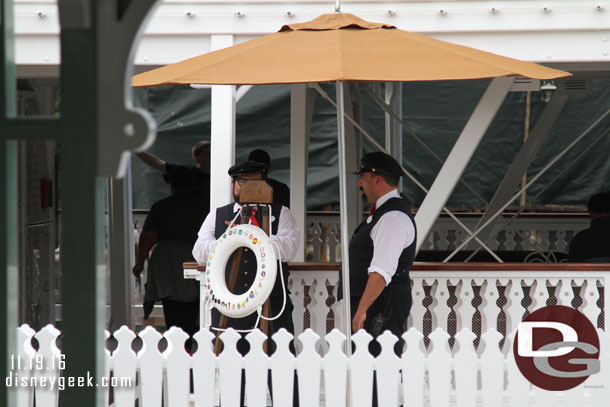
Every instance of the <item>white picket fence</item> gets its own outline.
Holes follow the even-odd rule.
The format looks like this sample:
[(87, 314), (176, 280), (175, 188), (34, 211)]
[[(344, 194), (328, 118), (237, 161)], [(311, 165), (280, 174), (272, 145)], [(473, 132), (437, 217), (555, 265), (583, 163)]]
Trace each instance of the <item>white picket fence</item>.
[[(138, 334), (143, 344), (136, 352), (132, 347), (136, 334), (125, 326), (113, 333), (117, 346), (112, 351), (106, 350), (105, 378), (113, 376), (119, 383), (129, 377), (131, 385), (110, 387), (109, 391), (103, 390), (108, 405), (119, 407), (134, 407), (137, 399), (139, 407), (211, 406), (236, 407), (240, 405), (240, 385), (241, 369), (245, 371), (246, 405), (256, 407), (269, 406), (271, 397), (267, 391), (267, 374), (271, 371), (274, 406), (292, 406), (294, 373), (296, 372), (300, 405), (304, 407), (333, 406), (371, 407), (374, 371), (377, 377), (379, 406), (484, 407), (516, 406), (607, 406), (610, 399), (610, 335), (599, 329), (601, 371), (574, 389), (563, 392), (549, 392), (533, 387), (520, 373), (514, 361), (512, 349), (512, 334), (507, 336), (501, 349), (502, 334), (492, 329), (484, 333), (477, 349), (473, 346), (474, 334), (465, 328), (456, 335), (454, 347), (449, 347), (449, 335), (439, 327), (429, 336), (430, 345), (425, 348), (422, 333), (413, 328), (404, 334), (405, 348), (400, 358), (392, 351), (397, 338), (387, 331), (379, 339), (383, 351), (376, 359), (367, 352), (371, 336), (362, 330), (351, 337), (356, 349), (349, 359), (344, 352), (345, 336), (335, 329), (323, 338), (309, 329), (298, 336), (296, 357), (288, 349), (293, 336), (283, 330), (272, 337), (278, 348), (270, 357), (263, 350), (265, 335), (258, 331), (249, 333), (250, 352), (243, 358), (237, 351), (236, 344), (241, 335), (231, 330), (220, 334), (225, 348), (218, 357), (213, 352), (214, 335), (205, 329), (194, 335), (200, 347), (190, 356), (183, 347), (188, 335), (174, 327), (162, 335), (150, 326)], [(55, 342), (60, 332), (50, 325), (36, 333), (26, 324), (18, 328), (18, 357), (23, 362), (17, 374), (21, 377), (45, 377), (49, 379), (61, 377), (60, 352)], [(39, 387), (13, 387), (17, 392), (18, 407), (31, 407), (35, 396), (37, 407), (57, 407), (60, 396), (59, 388)], [(32, 369), (26, 361), (40, 359), (41, 354), (48, 369), (42, 370)], [(159, 351), (159, 343), (164, 337), (168, 344), (163, 352)], [(31, 346), (32, 337), (40, 343), (37, 351)], [(193, 375), (193, 393), (190, 393), (190, 370)]]

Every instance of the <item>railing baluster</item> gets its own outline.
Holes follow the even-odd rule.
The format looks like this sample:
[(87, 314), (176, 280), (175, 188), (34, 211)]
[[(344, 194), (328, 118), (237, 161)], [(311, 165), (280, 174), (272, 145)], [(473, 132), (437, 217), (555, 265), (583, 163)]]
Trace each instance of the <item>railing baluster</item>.
[(308, 273), (300, 271), (290, 271), (290, 290), (291, 292), (290, 297), (294, 307), (293, 314), (293, 320), (295, 332), (295, 335), (299, 335), (304, 330), (304, 316), (305, 312), (304, 299), (304, 293), (305, 289), (304, 284), (304, 277), (302, 277)]
[[(132, 343), (136, 336), (127, 326), (123, 325), (118, 330), (114, 332), (114, 337), (117, 341), (118, 345), (111, 357), (113, 368), (113, 376), (119, 378), (128, 378), (134, 385), (136, 382), (137, 356), (132, 348)], [(136, 397), (136, 387), (133, 385), (125, 387), (120, 386), (114, 388), (114, 398), (116, 407), (130, 407), (134, 405)]]
[[(26, 324), (22, 324), (17, 330), (16, 355), (11, 355), (10, 368), (11, 378), (14, 382), (18, 378), (29, 378), (34, 375), (30, 366), (33, 366), (33, 362), (36, 352), (31, 343), (32, 339), (36, 333), (33, 329)], [(18, 386), (16, 389), (16, 399), (17, 407), (33, 407), (34, 389), (28, 386)]]
[(324, 261), (322, 253), (323, 253), (322, 247), (324, 239), (322, 232), (322, 228), (319, 222), (313, 222), (311, 228), (313, 257), (314, 262)]
[(600, 309), (597, 305), (599, 298), (599, 292), (597, 286), (597, 278), (588, 278), (585, 280), (585, 284), (581, 290), (581, 297), (583, 301), (583, 304), (580, 310), (590, 320), (593, 325), (597, 328), (598, 317), (600, 313)]
[(373, 394), (372, 390), (373, 380), (374, 358), (370, 354), (368, 350), (369, 343), (374, 338), (362, 329), (352, 336), (352, 340), (356, 348), (351, 358), (350, 367), (351, 382), (350, 382), (352, 405), (354, 407), (370, 407), (372, 404), (372, 398)]
[(218, 361), (220, 393), (220, 402), (223, 407), (237, 407), (240, 405), (241, 385), (242, 357), (236, 348), (240, 335), (231, 328), (219, 335), (223, 345), (223, 349), (221, 353), (218, 357)]
[(378, 406), (395, 406), (399, 405), (398, 398), (398, 394), (397, 390), (400, 383), (400, 360), (396, 355), (394, 351), (395, 344), (398, 340), (403, 341), (389, 331), (385, 331), (382, 335), (377, 338), (382, 350), (380, 355), (375, 360), (376, 380), (377, 386)]
[(438, 328), (429, 335), (432, 345), (432, 350), (428, 356), (428, 361), (430, 396), (431, 404), (436, 407), (448, 407), (450, 398), (451, 388), (451, 374), (452, 356), (448, 349), (448, 343), (449, 335), (443, 330)]
[(514, 331), (522, 320), (525, 310), (522, 303), (524, 296), (521, 278), (511, 278), (505, 292), (508, 301), (505, 307), (506, 319), (506, 332), (507, 334)]
[[(39, 343), (39, 348), (36, 354), (34, 362), (34, 374), (39, 380), (46, 380), (47, 385), (36, 387), (36, 404), (40, 406), (57, 406), (59, 390), (57, 385), (57, 381), (60, 375), (59, 363), (61, 356), (60, 352), (56, 344), (56, 340), (60, 333), (53, 325), (49, 324), (39, 331), (35, 336)], [(51, 381), (54, 381), (55, 386), (50, 386)]]
[(281, 406), (290, 406), (293, 402), (293, 396), (295, 369), (295, 359), (289, 348), (292, 340), (294, 337), (283, 328), (282, 328), (271, 337), (276, 345), (276, 350), (270, 358), (270, 362), (272, 377), (272, 383), (273, 387), (272, 394), (274, 405)]
[[(310, 326), (316, 333), (322, 337), (326, 334), (326, 322), (329, 309), (326, 303), (329, 296), (325, 278), (322, 276), (317, 276), (312, 282), (309, 290), (309, 294), (312, 300), (308, 307), (310, 314)], [(321, 340), (320, 345), (324, 354), (327, 351), (326, 344)]]
[(329, 251), (328, 261), (333, 262), (337, 261), (341, 261), (341, 257), (340, 252), (338, 254), (338, 249), (340, 246), (340, 233), (339, 228), (337, 223), (332, 223), (328, 230), (328, 253)]
[(320, 382), (322, 362), (321, 358), (316, 350), (317, 344), (319, 337), (313, 330), (308, 329), (298, 337), (303, 347), (302, 352), (296, 357), (296, 363), (298, 375), (299, 397), (300, 405), (315, 407), (319, 406), (320, 400)]
[(195, 400), (195, 407), (210, 407), (214, 406), (215, 387), (216, 358), (213, 350), (212, 340), (216, 338), (208, 329), (203, 329), (194, 334), (194, 338), (197, 342), (197, 350), (192, 357), (193, 380)]
[(325, 338), (329, 349), (323, 359), (324, 378), (325, 388), (325, 406), (345, 407), (347, 398), (346, 390), (347, 388), (347, 382), (348, 360), (343, 350), (345, 344), (346, 336), (342, 334), (338, 329), (333, 329)]
[(477, 362), (478, 357), (474, 347), (473, 341), (476, 339), (476, 335), (468, 328), (464, 328), (454, 336), (459, 346), (459, 349), (454, 358), (455, 362), (455, 378), (457, 407), (471, 407), (476, 405), (477, 383)]
[(449, 299), (448, 280), (444, 278), (439, 278), (433, 283), (433, 287), (431, 293), (433, 299), (433, 303), (429, 308), (432, 314), (432, 329), (441, 328), (446, 331), (448, 328), (448, 319), (451, 309), (447, 303), (448, 299)]
[(485, 343), (485, 347), (481, 357), (481, 376), (483, 400), (483, 405), (488, 406), (502, 406), (502, 402), (504, 382), (504, 356), (498, 346), (503, 337), (494, 327), (490, 327), (480, 338)]
[(408, 326), (415, 328), (418, 332), (423, 332), (423, 320), (426, 310), (423, 304), (423, 300), (425, 299), (425, 293), (423, 285), (423, 278), (414, 277), (416, 278), (412, 278), (412, 300), (413, 302), (408, 322)]
[(263, 344), (267, 337), (260, 330), (256, 330), (248, 333), (246, 337), (250, 345), (250, 349), (248, 353), (244, 358), (244, 365), (246, 381), (246, 398), (248, 407), (266, 407), (267, 397), (268, 356), (264, 353)]
[(162, 401), (163, 375), (163, 358), (158, 349), (159, 342), (163, 337), (153, 326), (148, 326), (138, 334), (144, 344), (138, 353), (140, 384), (142, 401), (142, 405), (148, 407), (161, 407)]
[(415, 328), (411, 328), (406, 332), (402, 336), (405, 341), (405, 349), (401, 359), (403, 394), (403, 405), (408, 406), (424, 406), (425, 378), (425, 370), (426, 356), (421, 350), (423, 334)]
[(167, 393), (170, 407), (177, 406), (186, 406), (188, 402), (190, 378), (190, 358), (185, 349), (185, 343), (189, 336), (180, 328), (173, 326), (162, 335), (166, 338), (168, 344), (167, 348), (163, 353), (167, 374)]
[(497, 279), (492, 277), (485, 279), (485, 284), (482, 285), (481, 292), (481, 297), (483, 298), (483, 302), (480, 307), (481, 313), (481, 335), (489, 329), (497, 329), (498, 317), (500, 309), (497, 303), (499, 297), (499, 293), (497, 285)]
[(531, 308), (533, 311), (546, 306), (546, 301), (548, 298), (548, 291), (546, 282), (546, 278), (536, 278), (535, 281), (535, 285), (533, 289), (533, 294), (530, 289), (530, 294), (533, 301)]
[(504, 346), (508, 349), (506, 366), (507, 372), (507, 392), (509, 395), (509, 407), (521, 407), (529, 405), (529, 397), (531, 386), (530, 382), (523, 376), (516, 363), (512, 349), (514, 342), (515, 330), (509, 334), (507, 334)]

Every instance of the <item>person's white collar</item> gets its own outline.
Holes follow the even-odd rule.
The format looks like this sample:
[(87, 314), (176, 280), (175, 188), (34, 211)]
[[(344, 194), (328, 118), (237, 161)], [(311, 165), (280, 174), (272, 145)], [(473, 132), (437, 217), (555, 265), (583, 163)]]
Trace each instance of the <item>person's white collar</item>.
[(235, 202), (234, 205), (234, 209), (233, 211), (234, 213), (240, 210), (242, 207), (239, 203)]
[(379, 198), (376, 202), (375, 206), (376, 208), (380, 208), (385, 202), (392, 198), (399, 197), (400, 197), (400, 194), (397, 189), (393, 189), (393, 190), (385, 194)]

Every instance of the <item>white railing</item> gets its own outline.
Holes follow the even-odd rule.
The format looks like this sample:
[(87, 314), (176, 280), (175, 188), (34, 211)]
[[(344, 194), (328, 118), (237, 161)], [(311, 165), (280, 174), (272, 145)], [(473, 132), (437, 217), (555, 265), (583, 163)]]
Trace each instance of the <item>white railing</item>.
[[(134, 346), (136, 334), (124, 326), (112, 335), (117, 347), (106, 351), (104, 374), (94, 383), (116, 377), (112, 398), (114, 407), (133, 407), (137, 399), (139, 407), (184, 406), (212, 406), (235, 407), (240, 405), (241, 371), (245, 371), (245, 397), (248, 406), (264, 407), (272, 398), (276, 406), (292, 406), (295, 373), (300, 405), (309, 407), (326, 406), (339, 407), (346, 406), (349, 398), (353, 407), (370, 407), (373, 394), (373, 373), (377, 375), (379, 406), (394, 407), (399, 405), (444, 407), (453, 406), (481, 406), (490, 407), (535, 405), (540, 406), (606, 406), (610, 395), (610, 336), (599, 329), (601, 372), (591, 376), (580, 386), (566, 392), (549, 392), (533, 387), (521, 374), (513, 358), (511, 334), (504, 340), (503, 335), (492, 329), (482, 334), (478, 351), (473, 345), (476, 336), (466, 328), (455, 335), (455, 346), (450, 347), (449, 334), (439, 328), (429, 335), (430, 346), (425, 344), (422, 333), (413, 328), (402, 335), (406, 345), (400, 358), (394, 352), (395, 337), (387, 331), (378, 339), (383, 351), (375, 358), (368, 353), (369, 334), (361, 330), (351, 338), (357, 348), (349, 359), (344, 352), (345, 336), (336, 329), (322, 338), (309, 329), (298, 336), (298, 355), (292, 354), (289, 346), (293, 336), (283, 330), (271, 337), (278, 347), (270, 357), (262, 350), (266, 336), (257, 330), (247, 335), (251, 350), (244, 357), (237, 352), (236, 345), (240, 335), (232, 330), (220, 334), (225, 350), (218, 356), (212, 351), (215, 335), (204, 329), (194, 335), (199, 347), (191, 356), (185, 350), (186, 333), (174, 327), (162, 335), (150, 326), (140, 332), (141, 346)], [(21, 369), (16, 373), (22, 378), (45, 377), (47, 386), (15, 387), (18, 393), (18, 407), (32, 407), (35, 397), (37, 407), (57, 407), (60, 390), (58, 386), (51, 387), (47, 384), (62, 377), (61, 356), (55, 342), (60, 332), (50, 325), (36, 333), (25, 324), (18, 329)], [(48, 369), (32, 369), (29, 360), (45, 359)], [(272, 394), (267, 391), (267, 372), (271, 372)], [(102, 387), (105, 405), (109, 405), (109, 390)], [(35, 351), (30, 344), (34, 336), (39, 342), (39, 349)], [(164, 352), (158, 349), (163, 337), (167, 343)], [(326, 353), (320, 353), (319, 342), (325, 342)], [(193, 372), (193, 388), (191, 393), (188, 379)]]
[[(464, 327), (478, 336), (490, 329), (496, 329), (503, 335), (516, 329), (516, 325), (531, 312), (546, 305), (564, 305), (572, 307), (584, 313), (597, 328), (605, 329), (610, 326), (610, 314), (606, 306), (610, 293), (610, 264), (585, 264), (563, 263), (559, 264), (489, 263), (415, 263), (411, 271), (413, 305), (407, 327), (415, 327), (427, 337), (435, 328), (441, 328), (453, 336)], [(293, 315), (296, 335), (310, 327), (319, 335), (324, 335), (335, 327), (342, 328), (340, 306), (337, 302), (338, 264), (318, 263), (292, 263), (291, 267), (290, 284), (294, 309)]]
[[(486, 241), (489, 248), (495, 251), (524, 252), (552, 252), (566, 254), (573, 236), (578, 232), (589, 227), (590, 220), (584, 215), (547, 215), (543, 214), (525, 215), (514, 218), (508, 214), (498, 219), (490, 236)], [(340, 222), (338, 214), (328, 213), (309, 213), (307, 217), (307, 260), (312, 261), (340, 261)], [(449, 217), (441, 216), (437, 220), (421, 247), (420, 251), (453, 251), (462, 244), (469, 235)], [(482, 215), (458, 215), (458, 217), (470, 230), (474, 230), (481, 216)], [(473, 239), (463, 250), (475, 250), (480, 247)]]
[[(512, 251), (542, 253), (540, 259), (544, 258), (544, 254), (548, 252), (566, 254), (573, 236), (578, 232), (589, 227), (589, 218), (583, 215), (531, 214), (523, 215), (514, 219), (509, 214), (504, 217), (499, 218), (487, 246), (496, 251)], [(306, 260), (318, 262), (318, 261), (333, 262), (341, 260), (340, 247), (340, 221), (338, 213), (328, 212), (309, 212), (307, 218), (307, 225)], [(424, 241), (420, 250), (427, 251), (452, 251), (460, 245), (467, 237), (467, 233), (450, 218), (441, 215), (437, 220), (428, 236)], [(459, 215), (458, 217), (470, 230), (474, 229), (481, 215)], [(136, 225), (136, 236), (141, 231), (146, 215), (146, 211), (138, 211), (133, 214)], [(463, 250), (474, 250), (479, 249), (477, 243), (473, 241)]]

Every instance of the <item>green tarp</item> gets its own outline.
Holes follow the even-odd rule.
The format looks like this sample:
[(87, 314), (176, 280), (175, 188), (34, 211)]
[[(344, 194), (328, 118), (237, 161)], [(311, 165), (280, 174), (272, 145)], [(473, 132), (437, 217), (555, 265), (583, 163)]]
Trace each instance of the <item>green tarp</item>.
[[(447, 156), (485, 89), (488, 80), (420, 83), (403, 83), (403, 118), (407, 125), (443, 159)], [(157, 141), (149, 151), (169, 162), (192, 164), (191, 147), (197, 140), (210, 140), (210, 91), (181, 86), (134, 89), (137, 102), (152, 112), (158, 124)], [(272, 177), (289, 183), (290, 103), (290, 85), (274, 85), (270, 86), (256, 86), (237, 104), (236, 147), (236, 161), (246, 160), (249, 150), (262, 147), (269, 152), (273, 160)], [(602, 122), (528, 191), (528, 196), (535, 196), (542, 188), (546, 188), (530, 208), (556, 210), (584, 206), (591, 195), (602, 190), (610, 190), (610, 135), (605, 136), (554, 183), (546, 189), (547, 184), (569, 165), (586, 148), (610, 126), (610, 118)], [(468, 166), (463, 177), (482, 197), (489, 201), (523, 143), (525, 92), (514, 92), (509, 94)], [(308, 209), (338, 208), (339, 193), (336, 136), (336, 112), (330, 103), (318, 96), (316, 100), (310, 144), (308, 178)], [(570, 97), (562, 113), (528, 171), (528, 176), (533, 176), (610, 107), (610, 79), (593, 80), (593, 89), (591, 95)], [(134, 209), (148, 209), (153, 202), (169, 194), (169, 189), (159, 174), (134, 158), (132, 162), (134, 201)], [(403, 130), (403, 163), (427, 188), (431, 185), (441, 166), (411, 135)], [(383, 111), (363, 92), (363, 127), (383, 145), (385, 120)], [(457, 185), (447, 206), (462, 210), (474, 210), (485, 207), (483, 203), (462, 185)], [(408, 179), (404, 184), (404, 191), (416, 208), (421, 204), (425, 194)], [(533, 128), (545, 105), (540, 92), (532, 92), (531, 128)], [(334, 85), (322, 85), (329, 95), (335, 95)], [(373, 147), (365, 141), (365, 151), (373, 151)]]

